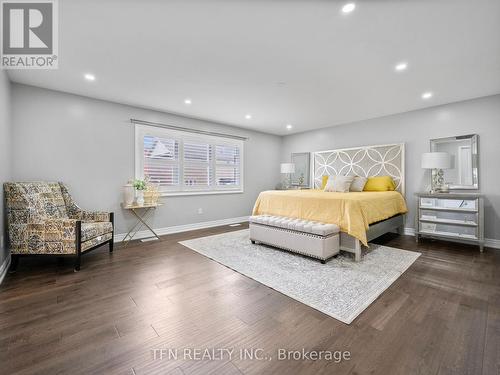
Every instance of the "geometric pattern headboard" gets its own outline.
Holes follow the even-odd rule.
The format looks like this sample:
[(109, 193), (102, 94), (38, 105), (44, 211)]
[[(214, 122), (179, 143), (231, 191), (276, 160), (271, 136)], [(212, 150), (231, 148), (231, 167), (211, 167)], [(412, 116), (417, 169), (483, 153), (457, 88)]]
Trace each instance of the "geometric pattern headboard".
[(352, 148), (314, 152), (313, 155), (313, 166), (312, 171), (313, 175), (314, 187), (317, 188), (321, 186), (322, 176), (327, 175), (356, 175), (368, 177), (387, 175), (391, 176), (395, 182), (397, 186), (396, 190), (405, 195), (405, 152), (404, 143), (399, 144), (394, 144), (371, 146), (367, 146)]

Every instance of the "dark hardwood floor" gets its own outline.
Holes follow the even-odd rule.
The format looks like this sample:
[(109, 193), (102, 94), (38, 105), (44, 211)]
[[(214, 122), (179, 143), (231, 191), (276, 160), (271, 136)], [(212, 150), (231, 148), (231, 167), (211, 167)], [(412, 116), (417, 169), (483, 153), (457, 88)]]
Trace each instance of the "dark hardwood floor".
[[(135, 243), (126, 248), (117, 247), (112, 255), (105, 247), (83, 257), (82, 270), (74, 274), (71, 260), (41, 259), (22, 259), (16, 273), (8, 275), (0, 287), (0, 374), (318, 374), (500, 374), (500, 251), (488, 249), (481, 255), (476, 247), (426, 240), (417, 245), (412, 237), (387, 234), (374, 242), (420, 252), (422, 256), (386, 291), (350, 325), (346, 325), (231, 270), (180, 245), (178, 241), (243, 228), (227, 226), (166, 236), (159, 242)], [(277, 360), (277, 349), (348, 351), (351, 359), (338, 362), (324, 360)], [(234, 348), (232, 360), (182, 360), (184, 348)], [(239, 348), (262, 349), (272, 360), (239, 359)], [(169, 360), (166, 353), (152, 350), (179, 348), (177, 360)]]

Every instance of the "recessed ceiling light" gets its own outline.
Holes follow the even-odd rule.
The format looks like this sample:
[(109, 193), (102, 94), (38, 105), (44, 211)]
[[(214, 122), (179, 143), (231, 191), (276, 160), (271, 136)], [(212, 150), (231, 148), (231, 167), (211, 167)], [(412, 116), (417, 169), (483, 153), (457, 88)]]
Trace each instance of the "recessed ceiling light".
[(245, 118), (248, 120), (252, 119), (252, 115), (251, 114), (247, 114), (246, 116), (245, 114)]
[(192, 104), (192, 102), (190, 98), (186, 98), (184, 101), (185, 104), (188, 105)]
[(433, 95), (433, 93), (431, 92), (426, 92), (421, 95), (422, 99), (430, 99)]
[(398, 71), (403, 71), (407, 69), (408, 65), (406, 62), (400, 62), (402, 63), (398, 63), (395, 67), (395, 70)]
[(286, 127), (287, 130), (290, 130), (294, 127), (290, 124), (287, 124)]
[(88, 73), (84, 75), (84, 78), (89, 81), (95, 81), (96, 78), (95, 75)]
[(355, 8), (356, 7), (355, 3), (346, 3), (342, 8), (342, 12), (344, 13), (348, 13), (352, 12)]

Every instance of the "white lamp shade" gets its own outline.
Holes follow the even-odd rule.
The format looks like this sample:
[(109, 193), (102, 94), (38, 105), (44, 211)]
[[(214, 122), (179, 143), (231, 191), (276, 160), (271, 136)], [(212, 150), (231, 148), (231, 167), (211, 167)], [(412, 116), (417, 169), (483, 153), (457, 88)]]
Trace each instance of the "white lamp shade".
[(443, 152), (431, 152), (422, 154), (421, 165), (423, 169), (447, 169), (451, 168), (451, 157), (449, 153)]
[(281, 169), (281, 173), (295, 173), (295, 164), (291, 163), (283, 163), (280, 165)]

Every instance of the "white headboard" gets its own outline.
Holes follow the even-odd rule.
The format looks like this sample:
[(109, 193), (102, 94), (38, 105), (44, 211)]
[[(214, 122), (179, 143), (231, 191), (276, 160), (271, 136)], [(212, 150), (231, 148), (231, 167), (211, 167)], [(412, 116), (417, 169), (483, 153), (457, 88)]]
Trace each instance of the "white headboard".
[(397, 185), (396, 190), (405, 195), (405, 147), (403, 142), (399, 144), (394, 144), (370, 146), (313, 152), (312, 155), (312, 171), (314, 188), (317, 188), (321, 186), (323, 175), (357, 175), (367, 177), (387, 175), (391, 176)]

